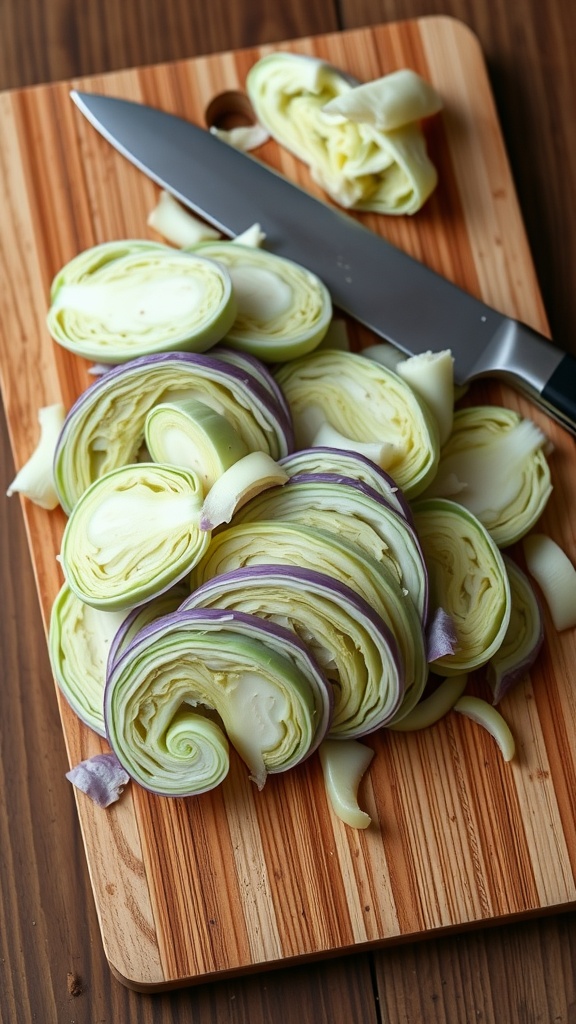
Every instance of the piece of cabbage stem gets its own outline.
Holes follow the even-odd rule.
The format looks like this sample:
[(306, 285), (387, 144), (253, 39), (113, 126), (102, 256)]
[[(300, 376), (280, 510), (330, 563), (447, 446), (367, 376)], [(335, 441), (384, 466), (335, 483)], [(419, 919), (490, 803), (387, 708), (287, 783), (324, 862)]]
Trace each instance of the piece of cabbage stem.
[(541, 533), (534, 533), (524, 538), (523, 547), (528, 571), (538, 584), (545, 600), (555, 628), (560, 631), (576, 626), (576, 568), (560, 545), (550, 537)]
[(286, 483), (289, 478), (285, 470), (265, 452), (252, 452), (237, 461), (231, 466), (215, 481), (203, 503), (200, 516), (200, 529), (209, 531), (224, 523), (229, 523), (235, 513), (253, 497), (272, 487)]
[(430, 696), (420, 701), (411, 712), (397, 723), (392, 723), (388, 728), (394, 731), (403, 732), (417, 731), (428, 728), (444, 717), (455, 705), (464, 693), (468, 680), (468, 675), (464, 673), (460, 675), (444, 678)]
[(501, 751), (503, 757), (506, 762), (513, 760), (515, 752), (515, 742), (512, 732), (500, 712), (485, 700), (474, 696), (461, 696), (454, 705), (454, 711), (467, 717), (484, 728), (492, 735)]
[(35, 450), (18, 472), (7, 490), (7, 497), (19, 492), (44, 509), (51, 510), (59, 506), (59, 498), (56, 491), (53, 473), (54, 454), (65, 418), (65, 409), (61, 402), (39, 408), (38, 419), (40, 427), (40, 436)]
[(333, 740), (327, 739), (319, 746), (319, 757), (321, 762), (327, 794), (334, 812), (343, 822), (353, 828), (364, 829), (370, 825), (372, 820), (369, 814), (360, 808), (358, 800), (358, 791), (361, 780), (374, 756), (374, 750), (355, 740)]
[(146, 447), (154, 462), (183, 466), (197, 473), (207, 493), (219, 477), (233, 464), (248, 454), (248, 447), (227, 418), (205, 403), (193, 398), (184, 398), (168, 402), (159, 402), (150, 409), (146, 418), (144, 430)]
[(196, 245), (199, 241), (212, 240), (221, 237), (220, 233), (201, 219), (195, 216), (178, 202), (173, 195), (163, 189), (159, 195), (157, 203), (148, 215), (147, 224), (168, 241), (177, 246), (182, 247)]

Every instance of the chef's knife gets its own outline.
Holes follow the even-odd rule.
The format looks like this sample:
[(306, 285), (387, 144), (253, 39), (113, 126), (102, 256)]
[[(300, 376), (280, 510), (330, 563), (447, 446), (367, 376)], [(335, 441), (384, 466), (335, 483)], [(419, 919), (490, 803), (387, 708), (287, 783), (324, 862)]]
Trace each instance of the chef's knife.
[(237, 150), (208, 131), (165, 111), (117, 98), (73, 91), (71, 97), (88, 120), (114, 147), (163, 188), (226, 235), (233, 237), (258, 222), (266, 236), (266, 248), (311, 270), (327, 285), (335, 305), (407, 354), (450, 349), (454, 358), (455, 381), (460, 384), (485, 376), (500, 376), (526, 393), (571, 432), (576, 434), (576, 359), (553, 345), (549, 340), (520, 321), (506, 317), (415, 260), (361, 224), (358, 220), (309, 194), (249, 154)]

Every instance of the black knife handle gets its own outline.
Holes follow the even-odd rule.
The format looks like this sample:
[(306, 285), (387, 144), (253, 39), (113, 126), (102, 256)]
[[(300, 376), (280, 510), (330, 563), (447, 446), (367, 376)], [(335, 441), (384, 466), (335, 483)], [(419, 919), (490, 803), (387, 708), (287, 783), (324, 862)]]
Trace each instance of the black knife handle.
[(556, 368), (542, 389), (540, 397), (545, 408), (568, 429), (572, 432), (576, 433), (576, 358), (569, 354), (565, 354)]

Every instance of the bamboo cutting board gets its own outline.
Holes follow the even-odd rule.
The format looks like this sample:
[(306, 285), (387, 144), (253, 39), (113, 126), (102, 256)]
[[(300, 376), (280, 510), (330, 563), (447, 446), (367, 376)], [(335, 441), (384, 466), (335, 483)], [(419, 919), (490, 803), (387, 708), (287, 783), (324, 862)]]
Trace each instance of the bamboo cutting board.
[[(515, 761), (505, 764), (489, 735), (455, 713), (424, 733), (371, 736), (376, 755), (362, 785), (361, 799), (374, 824), (360, 833), (343, 826), (327, 805), (318, 757), (284, 776), (272, 776), (259, 794), (238, 760), (220, 789), (196, 799), (156, 798), (133, 785), (105, 812), (77, 793), (77, 807), (106, 953), (115, 976), (136, 989), (158, 989), (470, 926), (573, 905), (576, 898), (576, 647), (574, 630), (557, 636), (547, 619), (547, 643), (533, 674), (500, 705), (518, 742)], [(45, 326), (48, 289), (54, 273), (82, 248), (114, 238), (151, 236), (145, 221), (157, 198), (157, 188), (106, 144), (79, 114), (68, 97), (71, 82), (6, 93), (0, 96), (1, 277), (0, 282), (2, 388), (16, 464), (20, 467), (37, 444), (37, 408), (61, 400), (67, 408), (91, 380), (87, 364), (52, 344)], [(413, 218), (364, 217), (375, 230), (502, 311), (545, 333), (547, 326), (483, 60), (476, 38), (458, 21), (435, 17), (289, 42), (277, 47), (322, 56), (365, 81), (409, 65), (433, 83), (444, 97), (444, 112), (427, 127), (430, 153), (439, 171), (439, 188), (423, 210)], [(213, 100), (242, 88), (248, 68), (271, 46), (77, 80), (76, 87), (148, 102), (202, 123)], [(576, 535), (568, 513), (576, 502), (576, 453), (573, 440), (516, 393), (493, 383), (474, 390), (471, 397), (509, 405), (534, 418), (551, 438), (554, 493), (540, 525), (576, 559)], [(45, 623), (62, 580), (56, 559), (64, 523), (63, 513), (42, 511), (24, 500), (22, 504)], [(71, 765), (108, 747), (79, 722), (56, 690)], [(302, 165), (270, 142), (259, 155), (317, 193)]]

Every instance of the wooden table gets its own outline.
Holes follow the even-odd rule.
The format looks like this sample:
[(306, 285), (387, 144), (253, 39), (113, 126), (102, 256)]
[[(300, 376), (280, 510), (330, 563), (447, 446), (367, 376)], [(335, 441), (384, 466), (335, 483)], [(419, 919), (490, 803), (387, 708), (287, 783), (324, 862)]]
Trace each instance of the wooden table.
[[(0, 624), (4, 669), (0, 706), (0, 1017), (1, 1024), (79, 1024), (195, 1021), (298, 1022), (349, 1022), (494, 1021), (523, 1024), (573, 1021), (576, 1010), (576, 927), (573, 914), (528, 921), (251, 976), (169, 993), (142, 995), (129, 990), (112, 977), (104, 955), (71, 789), (64, 777), (67, 766), (59, 714), (53, 693), (36, 592), (19, 505), (4, 500), (0, 520), (4, 599)], [(576, 257), (576, 205), (572, 188), (576, 173), (576, 137), (573, 132), (576, 83), (572, 47), (576, 34), (576, 10), (569, 0), (525, 0), (518, 6), (498, 0), (379, 0), (355, 0), (317, 5), (294, 0), (287, 8), (261, 0), (229, 5), (217, 0), (208, 6), (171, 0), (161, 5), (147, 0), (120, 5), (109, 0), (86, 6), (79, 0), (3, 0), (0, 42), (0, 88), (9, 88), (86, 74), (429, 14), (452, 14), (475, 29), (484, 50), (544, 300), (557, 344), (575, 352), (576, 293), (571, 276)], [(0, 448), (4, 490), (15, 473), (3, 422)]]

